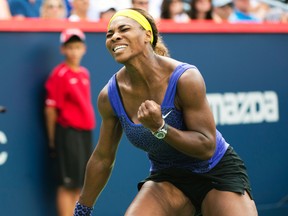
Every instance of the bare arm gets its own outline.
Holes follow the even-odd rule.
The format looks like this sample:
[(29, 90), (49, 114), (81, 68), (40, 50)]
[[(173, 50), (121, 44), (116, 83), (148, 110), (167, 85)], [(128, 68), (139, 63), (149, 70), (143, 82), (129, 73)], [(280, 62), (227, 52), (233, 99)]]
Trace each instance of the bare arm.
[(197, 69), (191, 69), (185, 72), (180, 78), (178, 82), (177, 89), (177, 103), (179, 104), (179, 108), (183, 111), (184, 119), (188, 131), (181, 131), (174, 128), (170, 127), (166, 141), (171, 145), (183, 152), (191, 156), (201, 159), (207, 159), (211, 158), (214, 152), (216, 144), (216, 129), (213, 116), (208, 103), (206, 96), (206, 89), (204, 81), (201, 75)]
[(100, 134), (98, 142), (95, 149), (88, 162), (86, 169), (84, 185), (80, 198), (79, 202), (85, 206), (92, 207), (95, 203), (98, 197), (105, 186), (109, 178), (114, 165), (115, 157), (120, 139), (122, 135), (122, 128), (118, 119), (114, 116), (113, 111), (108, 98), (107, 88), (105, 87), (99, 95), (98, 100), (98, 108), (102, 118), (102, 122), (100, 130)]
[[(205, 160), (211, 158), (214, 152), (216, 144), (216, 129), (213, 116), (206, 97), (206, 89), (204, 81), (198, 70), (194, 69), (189, 69), (179, 79), (177, 86), (176, 105), (183, 113), (184, 121), (187, 127), (187, 131), (179, 130), (170, 126), (166, 135), (165, 140), (167, 143), (176, 149), (192, 157)], [(138, 116), (139, 120), (145, 127), (149, 128), (153, 131), (157, 130), (161, 125), (162, 123), (160, 106), (153, 101), (145, 101), (138, 110), (141, 110)]]
[(52, 149), (56, 148), (55, 147), (54, 138), (55, 140), (55, 128), (57, 117), (57, 111), (55, 107), (52, 107), (46, 106), (44, 111), (46, 120), (46, 126), (48, 138), (49, 143), (49, 147)]

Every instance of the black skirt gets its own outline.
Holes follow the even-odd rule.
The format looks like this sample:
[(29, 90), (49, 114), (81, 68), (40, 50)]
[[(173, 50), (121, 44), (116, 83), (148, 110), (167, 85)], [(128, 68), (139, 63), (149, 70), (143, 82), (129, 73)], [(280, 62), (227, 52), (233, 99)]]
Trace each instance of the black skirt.
[(223, 157), (215, 167), (206, 173), (194, 173), (191, 171), (179, 168), (171, 168), (153, 172), (144, 180), (138, 184), (138, 190), (140, 190), (143, 184), (147, 181), (152, 180), (150, 181), (160, 182), (165, 181), (169, 182), (182, 191), (191, 201), (195, 207), (197, 212), (201, 212), (201, 205), (206, 195), (210, 190), (215, 189), (223, 191), (228, 191), (243, 194), (246, 190), (249, 195), (253, 200), (249, 179), (247, 173), (246, 168), (243, 161), (234, 150), (230, 145)]

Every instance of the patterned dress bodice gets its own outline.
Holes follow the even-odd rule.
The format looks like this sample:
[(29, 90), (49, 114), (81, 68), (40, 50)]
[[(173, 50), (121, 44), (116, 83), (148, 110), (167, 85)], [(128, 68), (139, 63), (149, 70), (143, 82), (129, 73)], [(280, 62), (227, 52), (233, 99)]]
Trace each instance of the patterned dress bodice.
[[(146, 128), (141, 124), (136, 124), (132, 122), (125, 111), (117, 85), (116, 74), (109, 80), (108, 87), (108, 94), (110, 102), (116, 115), (119, 119), (126, 135), (129, 141), (135, 146), (148, 153), (148, 156), (151, 164), (150, 171), (155, 171), (167, 168), (182, 168), (191, 170), (192, 172), (201, 173), (207, 172), (215, 166), (220, 160), (226, 151), (229, 145), (224, 139), (219, 131), (216, 131), (217, 138), (215, 152), (211, 159), (207, 160), (200, 160), (189, 156), (180, 152), (168, 144), (163, 140), (159, 140), (152, 134), (150, 130)], [(187, 130), (183, 118), (183, 114), (175, 108), (174, 102), (177, 84), (179, 77), (188, 69), (197, 67), (183, 63), (176, 67), (170, 78), (168, 86), (161, 106), (162, 114), (164, 115), (168, 114), (164, 121), (169, 125), (180, 130)]]

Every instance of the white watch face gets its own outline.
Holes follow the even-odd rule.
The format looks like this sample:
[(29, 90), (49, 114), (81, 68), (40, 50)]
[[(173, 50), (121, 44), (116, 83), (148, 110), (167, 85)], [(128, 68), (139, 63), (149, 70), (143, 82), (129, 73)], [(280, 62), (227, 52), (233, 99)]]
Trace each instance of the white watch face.
[(156, 133), (155, 132), (155, 137), (159, 138), (157, 139), (162, 139), (166, 136), (166, 132), (164, 131), (160, 131)]
[(159, 139), (164, 139), (168, 131), (168, 126), (164, 121), (164, 126), (160, 127), (162, 128), (157, 131), (153, 133), (154, 132), (152, 132), (155, 137)]

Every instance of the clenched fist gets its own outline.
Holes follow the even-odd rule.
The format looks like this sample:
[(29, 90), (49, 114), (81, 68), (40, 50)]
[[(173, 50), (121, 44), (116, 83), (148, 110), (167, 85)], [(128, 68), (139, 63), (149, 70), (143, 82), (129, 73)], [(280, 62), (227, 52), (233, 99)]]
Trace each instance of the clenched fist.
[(149, 129), (153, 132), (157, 131), (161, 126), (162, 125), (164, 120), (162, 118), (161, 106), (154, 101), (150, 100), (147, 100), (141, 104), (138, 110), (137, 116), (139, 121), (141, 122), (143, 126)]

